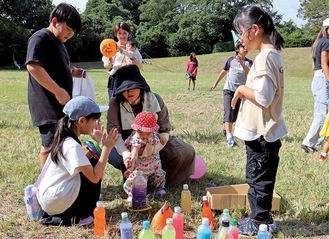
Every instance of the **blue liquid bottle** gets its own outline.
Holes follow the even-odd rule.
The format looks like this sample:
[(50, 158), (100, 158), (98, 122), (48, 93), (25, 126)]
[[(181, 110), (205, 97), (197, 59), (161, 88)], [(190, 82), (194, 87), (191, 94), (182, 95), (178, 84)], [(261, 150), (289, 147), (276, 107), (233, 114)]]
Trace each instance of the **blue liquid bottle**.
[(120, 229), (121, 239), (133, 239), (132, 223), (129, 221), (127, 212), (122, 212), (121, 216), (122, 220), (120, 224)]
[(197, 232), (196, 239), (210, 239), (211, 237), (211, 231), (212, 231), (209, 225), (208, 226), (209, 222), (208, 218), (202, 218), (202, 222), (200, 226), (198, 227)]
[(257, 235), (257, 239), (267, 239), (269, 238), (269, 234), (267, 225), (265, 224), (261, 224), (259, 227), (258, 233)]

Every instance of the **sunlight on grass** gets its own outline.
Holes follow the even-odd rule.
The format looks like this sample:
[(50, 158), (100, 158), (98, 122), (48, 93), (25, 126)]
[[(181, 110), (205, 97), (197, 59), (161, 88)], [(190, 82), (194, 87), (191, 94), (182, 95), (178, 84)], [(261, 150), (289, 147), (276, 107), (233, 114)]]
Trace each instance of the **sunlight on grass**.
[[(202, 179), (187, 182), (192, 193), (193, 212), (185, 217), (185, 237), (194, 238), (196, 229), (200, 222), (201, 202), (207, 186), (237, 184), (245, 182), (245, 163), (246, 157), (244, 143), (237, 138), (238, 145), (233, 148), (227, 147), (222, 131), (223, 109), (223, 100), (222, 91), (225, 80), (221, 81), (214, 92), (209, 91), (212, 85), (226, 60), (233, 52), (197, 56), (200, 65), (195, 91), (187, 91), (185, 75), (187, 57), (156, 59), (148, 59), (141, 72), (153, 90), (162, 96), (168, 108), (173, 129), (172, 134), (193, 145), (198, 155), (205, 159), (207, 166), (207, 173)], [(282, 147), (280, 151), (280, 162), (275, 190), (281, 197), (280, 211), (273, 214), (279, 228), (276, 238), (324, 238), (329, 236), (329, 196), (328, 192), (329, 172), (328, 162), (318, 163), (318, 154), (306, 154), (301, 150), (300, 145), (307, 132), (313, 118), (313, 98), (311, 92), (312, 70), (311, 72), (310, 48), (287, 49), (282, 52), (285, 70), (285, 81), (284, 116), (289, 132), (282, 140)], [(44, 227), (36, 222), (30, 222), (27, 218), (23, 196), (24, 187), (34, 182), (40, 171), (38, 159), (40, 140), (38, 129), (32, 126), (27, 101), (27, 71), (0, 71), (2, 99), (0, 103), (1, 114), (0, 119), (0, 146), (0, 191), (1, 207), (0, 238), (93, 238), (93, 227), (53, 228)], [(119, 229), (120, 213), (127, 210), (126, 195), (121, 186), (122, 177), (119, 171), (108, 164), (102, 186), (101, 197), (107, 210), (108, 238), (119, 238)], [(182, 189), (182, 183), (167, 189), (168, 194), (163, 197), (148, 195), (148, 202), (153, 208), (145, 213), (129, 213), (129, 217), (134, 224), (135, 235), (141, 228), (141, 222), (146, 219), (150, 220), (166, 200), (173, 207), (180, 204), (179, 196)], [(77, 67), (82, 66), (87, 69), (95, 82), (97, 104), (107, 104), (107, 70), (93, 68), (99, 63), (75, 63)], [(237, 207), (232, 213), (237, 217), (246, 216), (249, 212)], [(218, 210), (215, 214), (217, 223), (221, 214)], [(106, 115), (102, 114), (102, 121), (106, 126)], [(255, 52), (247, 56), (253, 59)]]

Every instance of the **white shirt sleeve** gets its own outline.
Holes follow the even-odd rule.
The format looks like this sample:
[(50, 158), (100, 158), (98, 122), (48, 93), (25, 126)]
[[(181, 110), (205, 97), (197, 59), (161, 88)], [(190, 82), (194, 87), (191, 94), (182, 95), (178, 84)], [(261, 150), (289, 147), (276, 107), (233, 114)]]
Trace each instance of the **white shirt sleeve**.
[(255, 98), (256, 102), (262, 106), (266, 108), (268, 108), (271, 104), (274, 98), (276, 89), (273, 83), (270, 79), (265, 76), (261, 76), (263, 77), (256, 77), (253, 87), (255, 91), (254, 90)]

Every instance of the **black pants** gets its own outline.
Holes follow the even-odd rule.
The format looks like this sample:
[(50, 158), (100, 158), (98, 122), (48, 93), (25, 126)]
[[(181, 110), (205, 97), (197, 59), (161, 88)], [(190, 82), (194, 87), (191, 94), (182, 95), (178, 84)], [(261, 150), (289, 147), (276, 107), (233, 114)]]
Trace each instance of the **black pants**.
[(250, 206), (251, 212), (251, 218), (257, 220), (264, 221), (269, 218), (269, 214), (271, 210), (272, 204), (272, 199), (275, 183), (277, 170), (279, 162), (279, 150), (281, 146), (281, 142), (282, 141), (278, 140), (274, 142), (266, 142), (262, 136), (254, 141), (245, 141), (246, 147), (247, 158), (246, 171), (246, 180), (250, 187), (248, 193), (248, 198)]

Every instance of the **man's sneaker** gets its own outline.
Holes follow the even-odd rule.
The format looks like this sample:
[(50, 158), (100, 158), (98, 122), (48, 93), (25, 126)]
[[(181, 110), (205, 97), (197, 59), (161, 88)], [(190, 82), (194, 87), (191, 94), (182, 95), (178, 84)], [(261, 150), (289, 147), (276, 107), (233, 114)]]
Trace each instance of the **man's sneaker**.
[(89, 217), (82, 219), (79, 221), (78, 225), (81, 226), (89, 225), (89, 224), (93, 223), (94, 219), (92, 216), (89, 216)]
[(323, 154), (320, 154), (319, 159), (320, 162), (325, 162), (327, 158), (328, 157), (321, 155)]
[(228, 138), (230, 139), (226, 140), (227, 144), (229, 147), (234, 147), (232, 146), (236, 145), (236, 143), (233, 138)]
[(276, 230), (277, 229), (276, 224), (271, 215), (267, 221), (263, 222), (256, 222), (253, 220), (249, 218), (241, 219), (238, 220), (238, 224), (239, 234), (246, 236), (256, 236), (258, 232), (260, 223), (261, 224), (267, 224), (268, 228), (268, 229), (271, 234), (272, 235)]
[(307, 153), (311, 153), (311, 154), (316, 152), (318, 150), (316, 148), (304, 145), (303, 143), (301, 146), (301, 148)]

